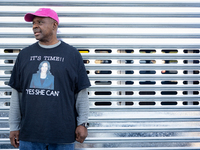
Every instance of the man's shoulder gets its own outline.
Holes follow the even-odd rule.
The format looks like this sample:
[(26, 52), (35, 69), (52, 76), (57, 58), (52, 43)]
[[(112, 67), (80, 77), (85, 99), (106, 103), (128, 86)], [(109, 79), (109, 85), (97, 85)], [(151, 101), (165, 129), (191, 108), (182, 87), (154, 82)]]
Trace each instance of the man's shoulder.
[(34, 43), (22, 49), (23, 50), (29, 50), (34, 48), (38, 46), (38, 42)]
[(61, 45), (66, 49), (68, 50), (75, 51), (75, 52), (78, 51), (77, 48), (76, 48), (73, 46), (63, 41), (61, 41)]
[(30, 55), (31, 55), (31, 54), (34, 50), (35, 49), (34, 46), (35, 48), (37, 43), (35, 43), (31, 45), (24, 48), (19, 52), (18, 56), (18, 60), (22, 60), (20, 59), (25, 60), (24, 58)]
[(24, 54), (28, 53), (29, 55), (30, 51), (31, 51), (35, 49), (37, 47), (38, 43), (37, 42), (24, 48), (20, 51), (20, 54)]

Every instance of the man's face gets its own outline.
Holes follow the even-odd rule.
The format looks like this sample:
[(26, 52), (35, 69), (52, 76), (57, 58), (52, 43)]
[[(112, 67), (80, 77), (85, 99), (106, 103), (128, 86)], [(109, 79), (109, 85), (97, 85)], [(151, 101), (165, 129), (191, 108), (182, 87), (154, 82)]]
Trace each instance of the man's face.
[(42, 42), (47, 42), (51, 40), (53, 36), (53, 33), (54, 23), (53, 19), (45, 17), (34, 17), (33, 22), (33, 31), (36, 39)]

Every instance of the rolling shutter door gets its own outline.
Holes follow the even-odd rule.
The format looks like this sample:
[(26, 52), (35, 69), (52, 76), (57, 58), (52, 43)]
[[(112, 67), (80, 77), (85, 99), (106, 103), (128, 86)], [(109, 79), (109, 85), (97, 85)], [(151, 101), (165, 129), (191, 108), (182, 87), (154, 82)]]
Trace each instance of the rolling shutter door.
[(49, 7), (55, 10), (60, 17), (60, 21), (58, 37), (62, 40), (76, 47), (82, 55), (92, 85), (89, 89), (90, 110), (89, 123), (90, 121), (89, 135), (84, 144), (76, 143), (76, 150), (157, 150), (169, 150), (173, 149), (188, 150), (200, 149), (200, 97), (199, 93), (200, 89), (199, 83), (200, 77), (199, 73), (200, 67), (199, 61), (200, 55), (200, 0), (192, 0), (188, 1), (184, 0), (164, 0), (160, 1), (150, 0), (143, 1), (131, 0), (75, 0), (71, 1), (65, 0), (59, 0), (55, 1), (51, 0), (0, 0), (0, 149), (11, 149), (9, 142), (9, 128), (8, 123), (9, 101), (11, 93), (11, 89), (7, 85), (14, 62), (19, 51), (23, 48), (35, 42), (32, 32), (32, 24), (24, 21), (23, 17), (26, 12), (34, 12), (41, 7)]

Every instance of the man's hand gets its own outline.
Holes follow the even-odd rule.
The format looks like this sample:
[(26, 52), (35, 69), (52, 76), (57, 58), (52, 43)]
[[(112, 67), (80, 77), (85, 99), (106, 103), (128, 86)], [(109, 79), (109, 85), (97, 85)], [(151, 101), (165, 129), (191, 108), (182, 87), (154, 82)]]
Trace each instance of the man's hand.
[(10, 134), (9, 138), (10, 138), (11, 145), (15, 147), (16, 148), (20, 147), (19, 146), (19, 131), (11, 131)]
[(76, 141), (81, 142), (79, 143), (83, 143), (88, 134), (87, 129), (86, 127), (79, 125), (76, 129), (75, 134), (76, 132)]

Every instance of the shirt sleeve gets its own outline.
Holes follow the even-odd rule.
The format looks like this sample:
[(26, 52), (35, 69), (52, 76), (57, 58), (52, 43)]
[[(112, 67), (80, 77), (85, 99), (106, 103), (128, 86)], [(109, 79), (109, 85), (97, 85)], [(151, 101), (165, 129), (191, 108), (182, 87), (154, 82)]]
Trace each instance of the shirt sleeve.
[(90, 82), (87, 74), (85, 66), (83, 62), (82, 56), (81, 56), (79, 52), (78, 62), (77, 60), (78, 64), (78, 71), (77, 69), (78, 73), (77, 71), (78, 77), (78, 79), (75, 86), (76, 86), (76, 91), (74, 92), (78, 93), (82, 90), (89, 87), (90, 86)]
[(8, 85), (13, 88), (17, 90), (19, 92), (21, 92), (21, 87), (20, 84), (21, 86), (20, 82), (21, 84), (20, 78), (20, 74), (19, 65), (20, 67), (19, 62), (19, 54), (17, 58), (14, 66), (12, 72)]
[(87, 88), (82, 90), (78, 93), (76, 103), (76, 109), (78, 114), (77, 119), (77, 125), (81, 125), (80, 124), (88, 122), (89, 110), (89, 103), (88, 94), (88, 90)]
[(10, 132), (11, 131), (15, 131), (20, 130), (21, 115), (20, 110), (20, 94), (17, 90), (13, 89), (12, 88), (12, 93), (10, 103), (9, 119)]

